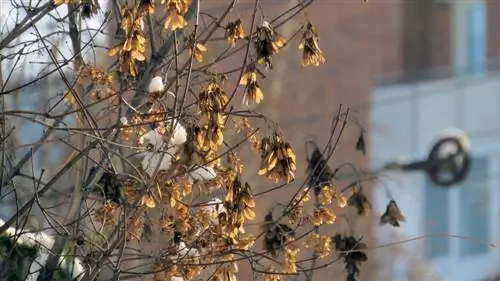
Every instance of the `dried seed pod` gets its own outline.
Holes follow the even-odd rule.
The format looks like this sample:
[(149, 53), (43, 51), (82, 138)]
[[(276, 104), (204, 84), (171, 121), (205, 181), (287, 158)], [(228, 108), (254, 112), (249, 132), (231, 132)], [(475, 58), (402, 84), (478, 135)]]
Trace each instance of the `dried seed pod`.
[(388, 223), (394, 227), (399, 227), (401, 221), (406, 221), (406, 219), (402, 214), (397, 204), (394, 200), (391, 200), (387, 206), (386, 209), (385, 213), (380, 217), (380, 224), (383, 225)]
[(295, 231), (285, 224), (278, 224), (274, 225), (273, 216), (271, 212), (266, 215), (263, 226), (266, 232), (264, 239), (264, 248), (268, 251), (275, 257), (277, 256), (278, 252), (282, 250), (283, 246), (287, 241), (289, 239), (293, 239), (295, 236)]
[(260, 64), (264, 64), (265, 68), (273, 69), (272, 62), (272, 56), (276, 55), (279, 51), (284, 45), (286, 40), (273, 29), (267, 21), (264, 21), (262, 25), (257, 29), (257, 38), (254, 43), (254, 47), (256, 51), (258, 58), (257, 62)]
[(288, 183), (292, 182), (295, 178), (294, 172), (296, 169), (296, 157), (290, 144), (283, 141), (282, 137), (277, 133), (275, 133), (272, 139), (267, 138), (263, 138), (260, 145), (261, 155), (261, 165), (258, 174), (260, 175), (264, 175), (275, 182), (284, 181)]
[(302, 51), (302, 66), (306, 67), (307, 66), (311, 65), (316, 67), (320, 64), (325, 62), (326, 60), (323, 53), (319, 47), (319, 37), (318, 32), (314, 25), (310, 22), (308, 22), (306, 29), (299, 44), (299, 47)]
[(353, 207), (356, 208), (358, 215), (367, 215), (368, 211), (372, 210), (372, 205), (371, 203), (363, 192), (361, 188), (357, 189), (359, 190), (354, 191), (352, 195), (349, 198), (347, 202), (348, 205)]
[(366, 155), (366, 145), (364, 137), (364, 133), (362, 132), (361, 132), (356, 143), (356, 151), (360, 151), (363, 155)]
[(240, 39), (244, 39), (245, 35), (243, 27), (242, 22), (239, 18), (237, 21), (231, 22), (228, 23), (225, 28), (225, 36), (230, 46), (233, 48), (235, 47), (235, 42)]
[(360, 265), (368, 260), (368, 258), (364, 252), (359, 251), (366, 248), (366, 245), (356, 238), (352, 236), (344, 236), (337, 234), (331, 238), (335, 246), (335, 248), (339, 253), (339, 257), (343, 258), (345, 266), (347, 273), (347, 280), (352, 281), (356, 281), (360, 273)]
[(308, 185), (314, 189), (317, 196), (321, 191), (321, 187), (326, 184), (329, 184), (334, 175), (333, 171), (328, 165), (317, 145), (313, 142), (314, 148), (308, 159), (308, 167), (307, 171), (309, 178)]

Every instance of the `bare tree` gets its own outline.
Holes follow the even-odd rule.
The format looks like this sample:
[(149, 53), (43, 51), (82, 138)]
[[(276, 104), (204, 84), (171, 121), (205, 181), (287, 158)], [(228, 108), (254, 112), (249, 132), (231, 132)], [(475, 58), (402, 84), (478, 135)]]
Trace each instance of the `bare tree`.
[[(295, 183), (296, 159), (294, 151), (276, 122), (253, 107), (265, 101), (260, 83), (274, 68), (273, 58), (286, 48), (299, 49), (303, 67), (318, 67), (326, 61), (319, 46), (319, 33), (305, 12), (314, 0), (299, 0), (275, 18), (268, 18), (258, 0), (250, 1), (251, 9), (239, 19), (233, 11), (239, 1), (167, 0), (111, 0), (107, 3), (89, 0), (12, 1), (2, 15), (13, 23), (5, 25), (0, 36), (2, 131), (1, 200), (9, 203), (12, 210), (0, 228), (4, 242), (11, 246), (2, 248), (2, 278), (65, 280), (236, 280), (239, 265), (247, 264), (252, 274), (241, 279), (288, 280), (316, 280), (313, 272), (337, 262), (345, 264), (347, 280), (356, 280), (362, 263), (368, 260), (360, 236), (333, 234), (323, 229), (342, 217), (343, 209), (351, 205), (363, 217), (372, 207), (363, 192), (361, 176), (347, 186), (339, 187), (333, 183), (342, 167), (331, 169), (327, 162), (334, 152), (346, 126), (359, 126), (357, 122), (342, 105), (332, 116), (329, 139), (324, 150), (312, 141), (308, 143), (308, 177), (304, 183)], [(284, 188), (296, 188), (293, 198), (279, 202), (259, 221), (254, 212), (261, 201)], [(14, 266), (15, 242), (30, 240), (32, 248), (43, 253), (30, 255), (39, 265)], [(256, 193), (244, 178), (256, 173), (274, 186)], [(395, 226), (403, 217), (392, 201), (381, 221)], [(285, 38), (279, 29), (292, 19), (305, 14), (306, 20)], [(20, 122), (36, 125), (39, 133), (31, 132), (29, 143), (22, 143), (27, 137), (18, 131)], [(50, 242), (46, 243), (24, 231), (26, 227), (39, 234), (51, 233)], [(21, 96), (30, 94), (37, 105), (26, 108)], [(364, 139), (361, 135), (355, 148), (365, 153)], [(75, 263), (60, 271), (62, 261)], [(258, 171), (248, 168), (257, 159)], [(33, 223), (33, 209), (41, 224)], [(232, 61), (230, 70), (222, 68)]]

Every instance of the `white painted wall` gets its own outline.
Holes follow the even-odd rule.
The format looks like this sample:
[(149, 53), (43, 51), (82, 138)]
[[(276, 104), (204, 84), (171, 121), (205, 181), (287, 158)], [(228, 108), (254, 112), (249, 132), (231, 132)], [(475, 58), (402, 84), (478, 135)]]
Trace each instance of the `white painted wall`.
[[(372, 97), (371, 122), (371, 164), (373, 168), (378, 168), (386, 162), (398, 158), (402, 160), (425, 158), (437, 135), (445, 128), (455, 127), (463, 130), (470, 136), (473, 156), (487, 155), (490, 161), (488, 182), (491, 187), (491, 209), (489, 242), (500, 244), (500, 192), (499, 188), (500, 166), (500, 74), (493, 74), (482, 77), (464, 77), (405, 85), (399, 85), (380, 88), (374, 91)], [(416, 174), (398, 175), (387, 175), (382, 178), (382, 183), (388, 187), (407, 219), (400, 229), (376, 226), (376, 231), (380, 244), (389, 243), (424, 236), (424, 210), (425, 206), (424, 187), (424, 175)], [(424, 240), (416, 240), (397, 247), (404, 256), (421, 259), (441, 280), (460, 281), (479, 281), (500, 268), (500, 250), (491, 248), (487, 255), (465, 259), (453, 253), (450, 257), (431, 261), (424, 258)], [(388, 200), (382, 188), (377, 188), (374, 200), (376, 211), (383, 213)], [(402, 265), (391, 262), (386, 265), (396, 276), (405, 266), (409, 268), (417, 266), (405, 259), (398, 259)], [(458, 226), (453, 221), (451, 228), (452, 234), (458, 234)], [(380, 255), (391, 255), (391, 251), (387, 248), (380, 251)], [(430, 274), (421, 278), (422, 281), (433, 280)], [(395, 281), (409, 280), (399, 274)], [(451, 222), (456, 218), (458, 212), (451, 212)], [(450, 196), (457, 196), (455, 189)]]

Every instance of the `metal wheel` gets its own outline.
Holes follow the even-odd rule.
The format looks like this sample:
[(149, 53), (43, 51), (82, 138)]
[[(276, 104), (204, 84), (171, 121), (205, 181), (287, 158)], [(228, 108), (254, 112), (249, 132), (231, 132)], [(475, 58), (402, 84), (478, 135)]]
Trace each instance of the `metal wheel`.
[(430, 151), (428, 159), (429, 163), (433, 163), (425, 170), (432, 182), (439, 186), (445, 187), (449, 187), (465, 179), (470, 169), (471, 159), (468, 148), (458, 137), (451, 136), (442, 138), (435, 143)]

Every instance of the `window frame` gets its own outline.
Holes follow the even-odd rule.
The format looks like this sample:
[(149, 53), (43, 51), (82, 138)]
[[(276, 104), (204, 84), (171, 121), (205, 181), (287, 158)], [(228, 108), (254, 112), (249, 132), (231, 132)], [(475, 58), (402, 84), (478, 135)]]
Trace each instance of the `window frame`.
[[(487, 2), (484, 0), (476, 0), (472, 1), (454, 1), (452, 4), (452, 23), (451, 25), (453, 30), (452, 45), (452, 63), (455, 76), (468, 75), (483, 75), (487, 70), (487, 51), (488, 39), (487, 34), (488, 30), (487, 19)], [(470, 61), (472, 56), (469, 39), (471, 35), (470, 32), (470, 26), (468, 23), (468, 10), (475, 5), (481, 5), (484, 12), (484, 16), (482, 40), (482, 55), (480, 64), (472, 66)]]

